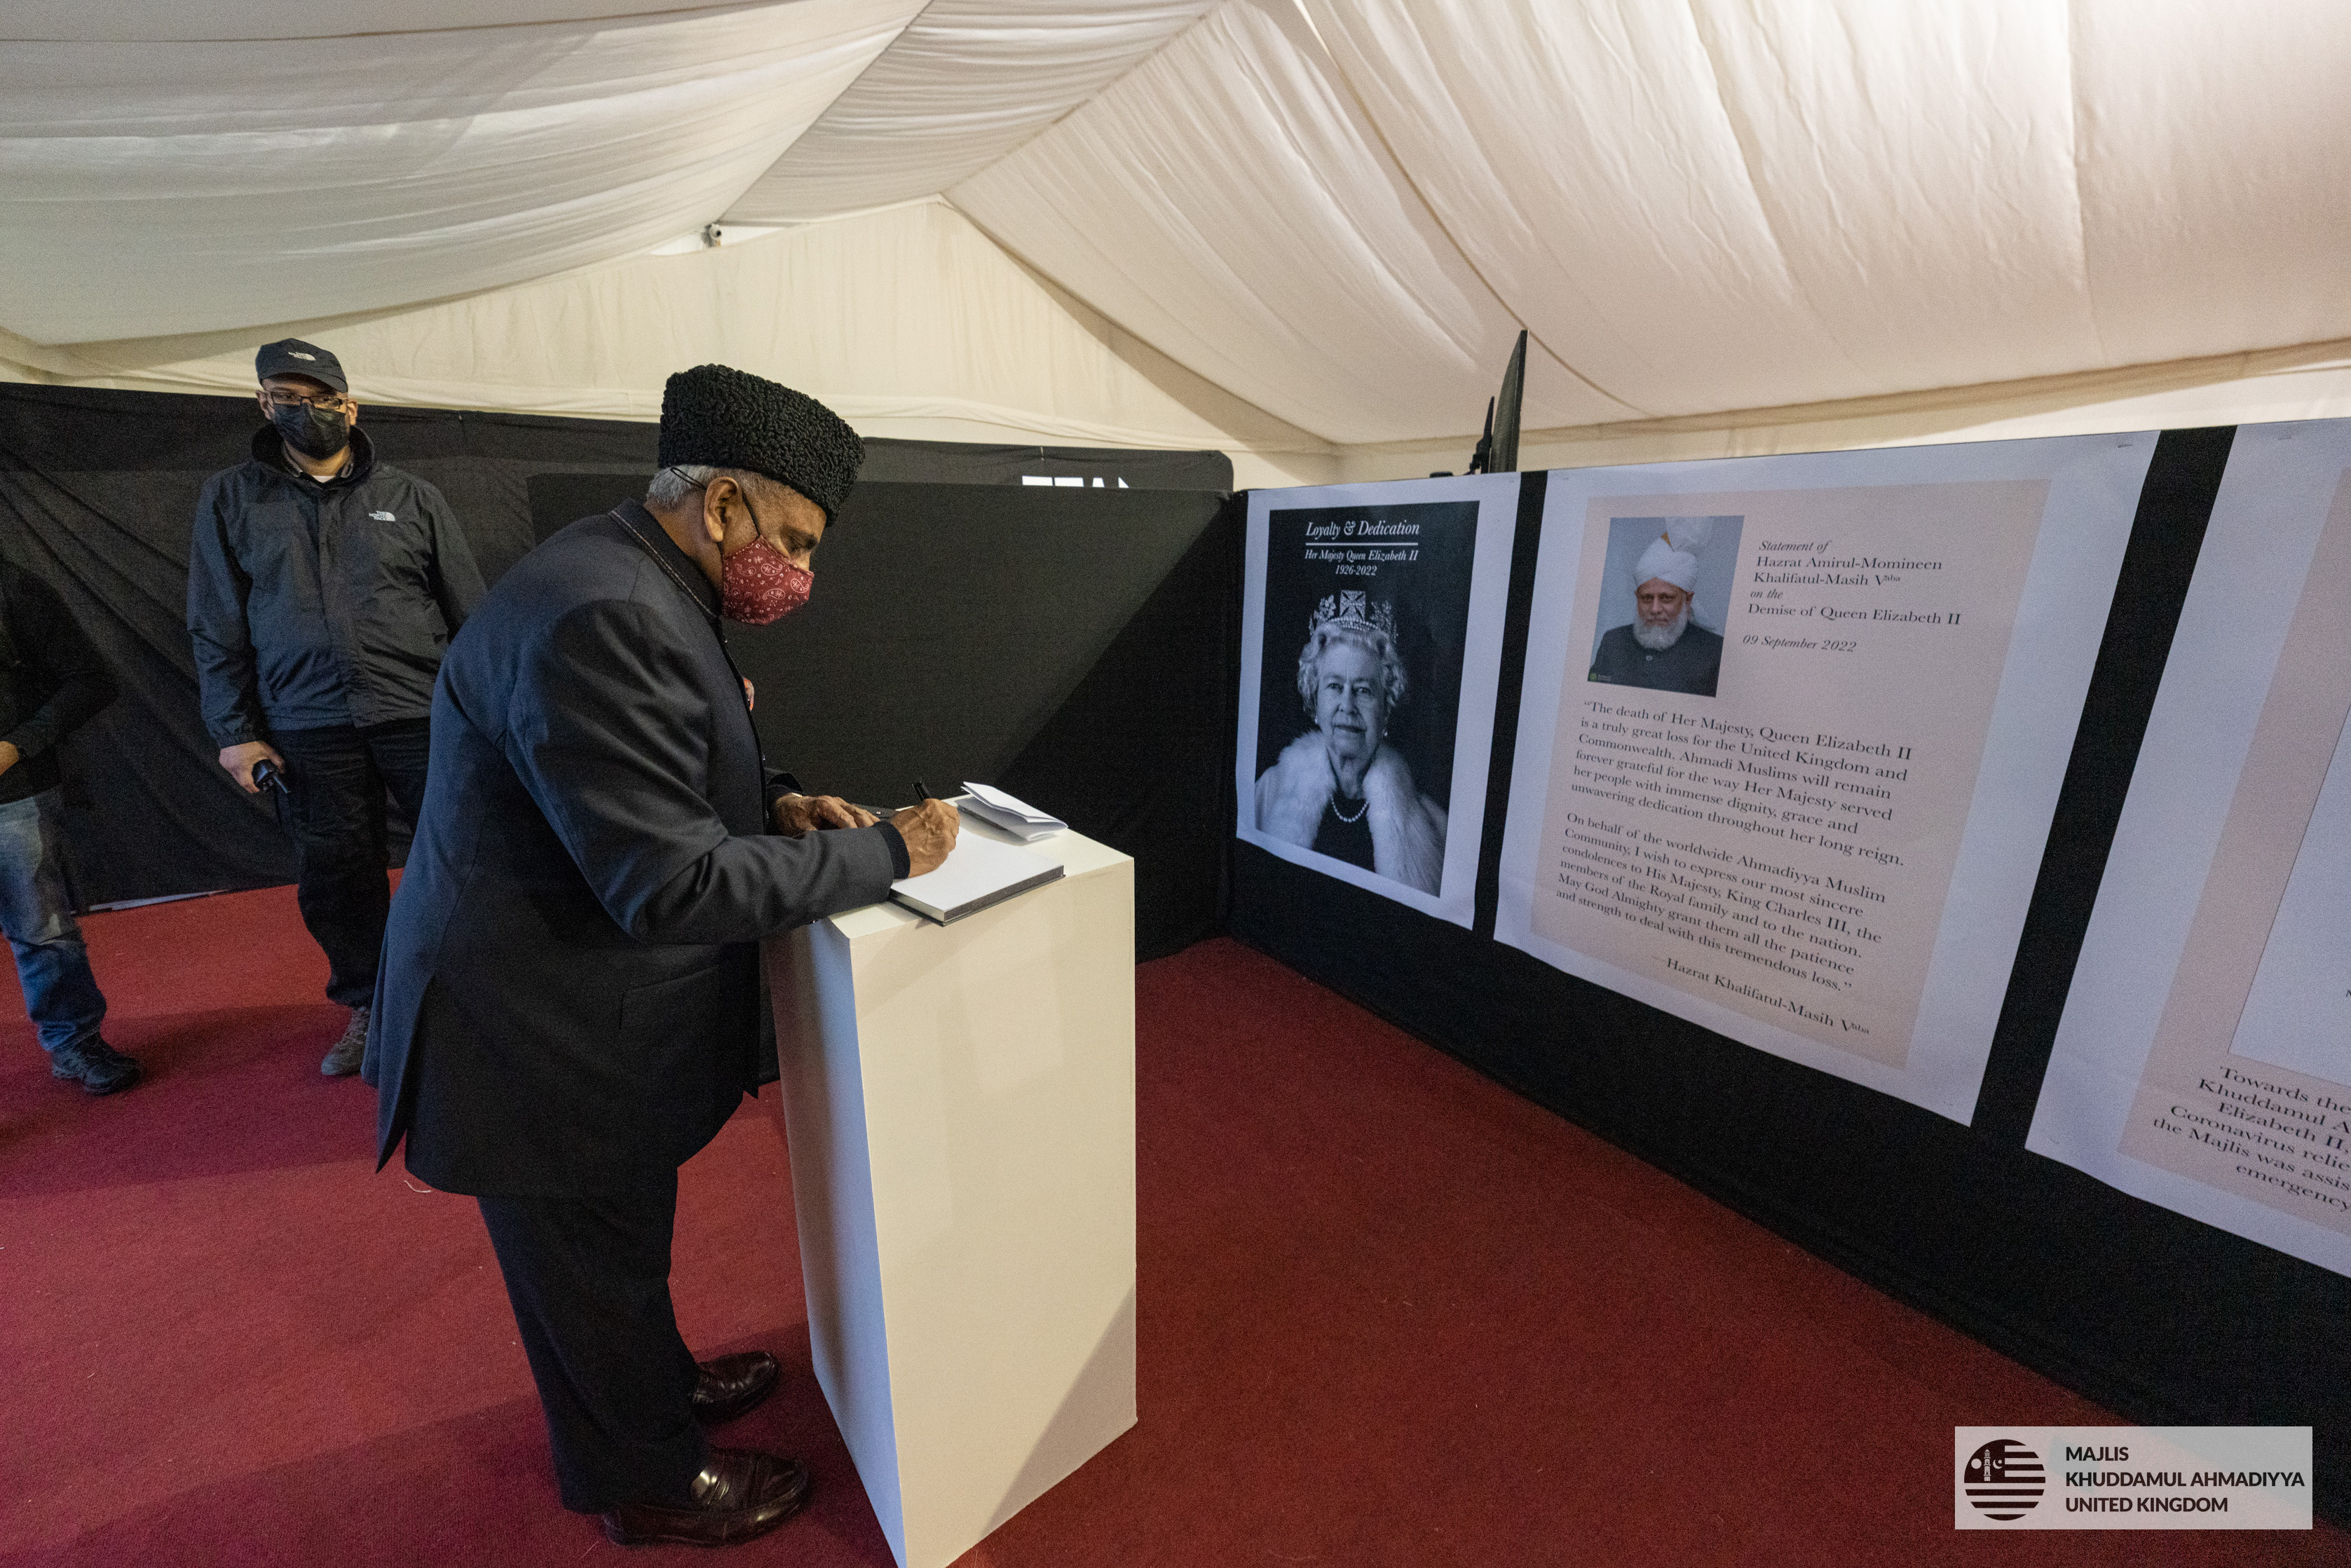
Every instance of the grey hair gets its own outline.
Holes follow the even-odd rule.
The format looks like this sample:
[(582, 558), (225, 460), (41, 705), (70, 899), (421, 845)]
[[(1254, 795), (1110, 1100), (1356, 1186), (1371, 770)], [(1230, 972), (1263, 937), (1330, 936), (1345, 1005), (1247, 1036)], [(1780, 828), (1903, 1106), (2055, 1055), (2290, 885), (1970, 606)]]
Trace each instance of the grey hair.
[(719, 468), (702, 465), (681, 465), (661, 469), (652, 479), (645, 496), (647, 506), (665, 509), (680, 505), (695, 488), (706, 485), (723, 472)]
[(757, 499), (778, 491), (795, 493), (793, 487), (757, 472), (702, 465), (674, 465), (659, 470), (650, 483), (644, 498), (649, 507), (666, 509), (683, 504), (695, 488), (705, 486), (721, 476), (734, 479), (747, 494)]
[(1344, 643), (1374, 655), (1380, 663), (1385, 707), (1391, 715), (1405, 700), (1408, 680), (1392, 638), (1386, 632), (1360, 622), (1333, 622), (1315, 627), (1302, 649), (1298, 664), (1297, 689), (1309, 716), (1315, 713), (1315, 693), (1320, 682), (1320, 663), (1322, 654), (1332, 643)]

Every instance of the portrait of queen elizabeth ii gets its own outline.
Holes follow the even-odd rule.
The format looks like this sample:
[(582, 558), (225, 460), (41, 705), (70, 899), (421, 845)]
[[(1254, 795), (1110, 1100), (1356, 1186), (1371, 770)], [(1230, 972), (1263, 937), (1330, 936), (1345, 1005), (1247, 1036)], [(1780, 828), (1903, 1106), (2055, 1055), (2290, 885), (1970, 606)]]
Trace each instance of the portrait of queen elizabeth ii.
[(1256, 821), (1259, 832), (1436, 895), (1442, 879), (1447, 812), (1417, 788), (1407, 762), (1386, 740), (1390, 722), (1410, 689), (1397, 648), (1394, 605), (1369, 602), (1362, 591), (1325, 596), (1312, 614), (1297, 668), (1297, 692), (1313, 727), (1289, 743), (1255, 786)]

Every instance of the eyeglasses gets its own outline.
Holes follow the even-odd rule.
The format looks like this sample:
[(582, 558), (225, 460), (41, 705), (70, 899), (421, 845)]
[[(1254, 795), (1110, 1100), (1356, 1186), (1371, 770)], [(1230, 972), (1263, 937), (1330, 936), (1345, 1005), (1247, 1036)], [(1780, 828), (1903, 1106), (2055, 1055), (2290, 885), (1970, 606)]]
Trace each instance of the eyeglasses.
[(272, 388), (264, 390), (267, 400), (276, 408), (291, 409), (299, 407), (317, 408), (335, 408), (346, 401), (343, 394), (331, 392), (315, 396), (309, 396), (284, 389)]

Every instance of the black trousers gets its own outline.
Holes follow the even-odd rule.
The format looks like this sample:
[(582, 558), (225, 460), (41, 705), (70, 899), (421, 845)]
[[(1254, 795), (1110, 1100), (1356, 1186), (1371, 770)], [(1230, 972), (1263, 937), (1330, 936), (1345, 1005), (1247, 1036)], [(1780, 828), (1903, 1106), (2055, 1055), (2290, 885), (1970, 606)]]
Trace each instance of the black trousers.
[(416, 718), (359, 728), (351, 726), (279, 731), (269, 738), (286, 760), (288, 807), (298, 853), (298, 902), (305, 925), (329, 961), (329, 999), (350, 1008), (371, 1003), (390, 901), (385, 801), (387, 788), (413, 823), (420, 816), (425, 787), (429, 742), (429, 721)]
[(690, 1406), (699, 1371), (675, 1323), (668, 1283), (677, 1188), (674, 1170), (627, 1194), (549, 1197), (478, 1197), (543, 1406), (562, 1502), (577, 1511), (600, 1511), (630, 1500), (681, 1505), (690, 1500), (690, 1483), (707, 1460), (707, 1448)]

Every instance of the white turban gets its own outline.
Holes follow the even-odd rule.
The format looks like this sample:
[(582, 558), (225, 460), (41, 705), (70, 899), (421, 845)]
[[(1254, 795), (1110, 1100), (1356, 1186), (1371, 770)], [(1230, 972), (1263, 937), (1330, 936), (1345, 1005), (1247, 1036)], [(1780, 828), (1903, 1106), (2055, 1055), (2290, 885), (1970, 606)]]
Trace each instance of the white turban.
[(1651, 542), (1639, 558), (1635, 569), (1634, 579), (1635, 586), (1655, 580), (1663, 580), (1687, 592), (1694, 592), (1700, 565), (1696, 555), (1675, 548), (1668, 538), (1662, 536)]

